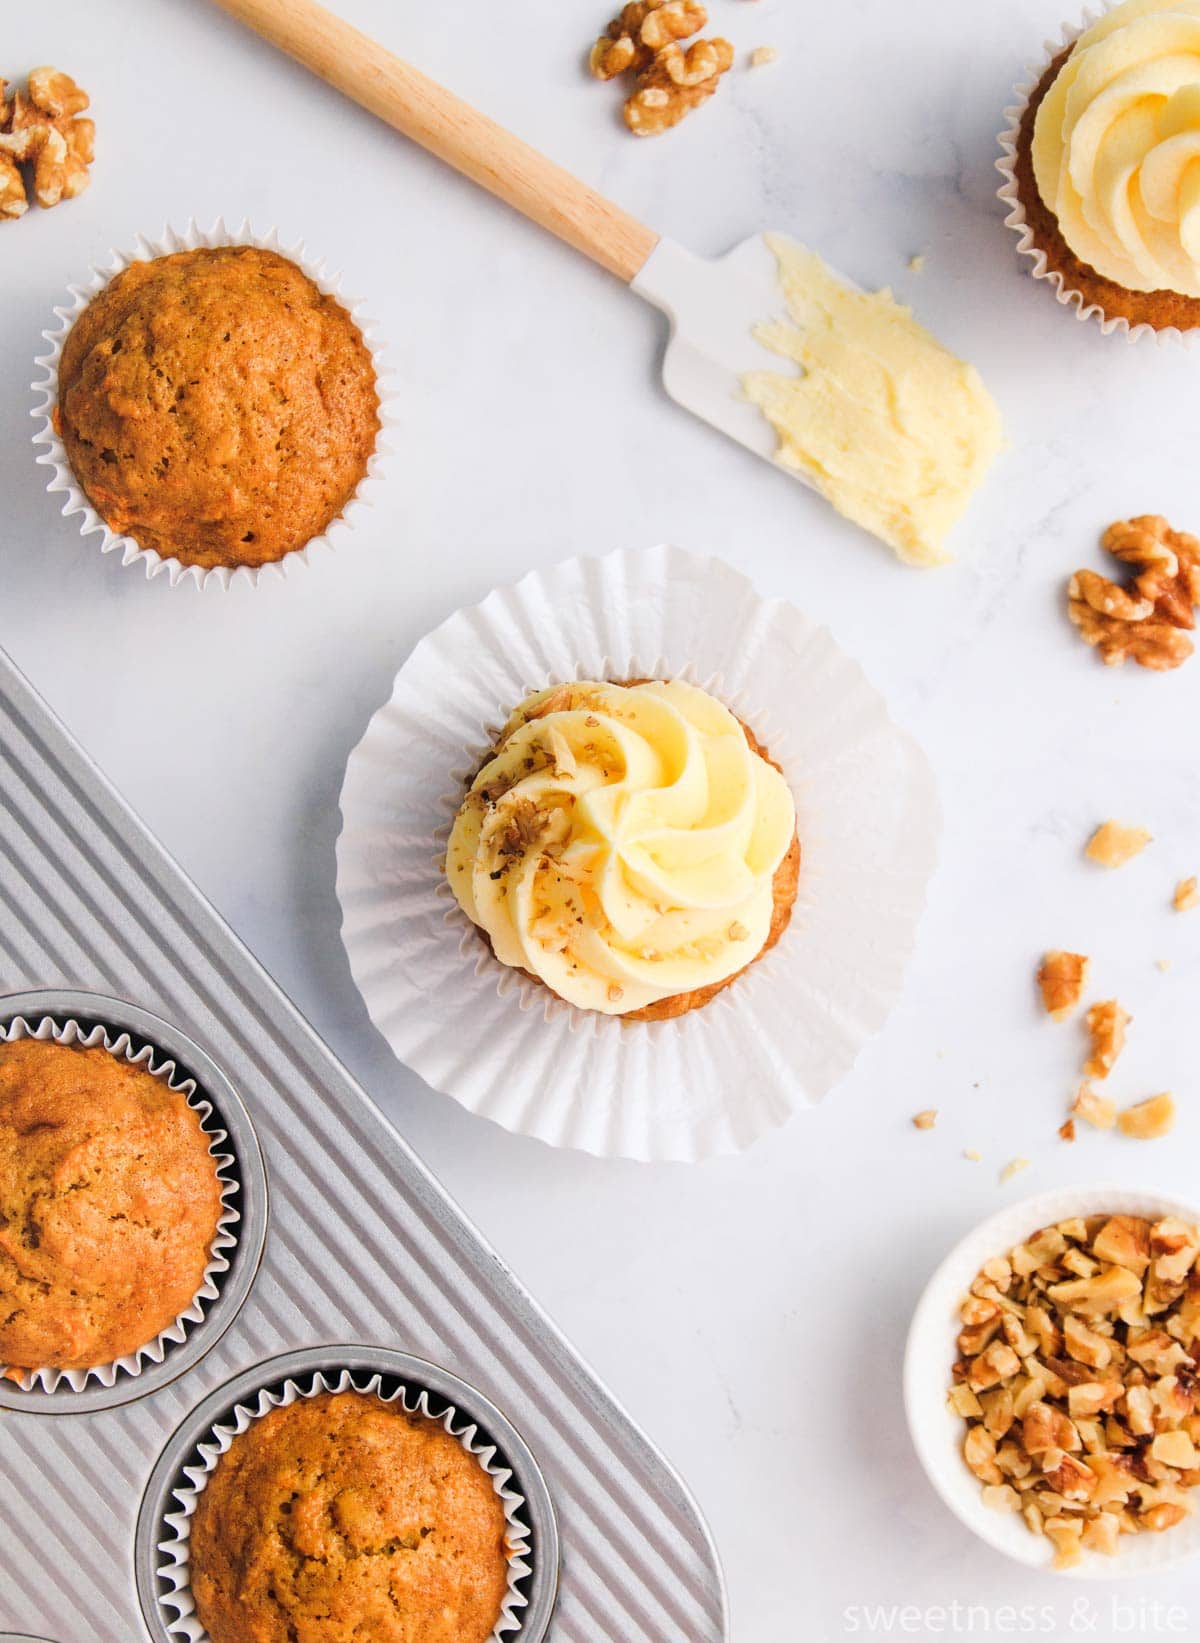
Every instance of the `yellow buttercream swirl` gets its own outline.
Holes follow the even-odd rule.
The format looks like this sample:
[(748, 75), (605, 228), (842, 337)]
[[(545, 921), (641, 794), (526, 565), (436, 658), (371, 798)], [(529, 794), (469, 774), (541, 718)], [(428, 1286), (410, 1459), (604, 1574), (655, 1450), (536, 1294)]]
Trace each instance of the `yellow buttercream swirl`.
[(1037, 109), (1031, 155), (1037, 187), (1072, 252), (1099, 274), (1132, 291), (1168, 290), (1200, 298), (1200, 0), (1127, 0), (1082, 34)]
[(582, 1008), (618, 1015), (729, 978), (759, 954), (771, 929), (774, 875), (795, 836), (794, 800), (780, 773), (750, 747), (738, 719), (710, 695), (680, 680), (621, 686), (587, 680), (535, 693), (516, 710), (458, 812), (447, 848), (448, 881), (463, 911), (486, 932), (499, 962), (531, 972), (561, 997)]

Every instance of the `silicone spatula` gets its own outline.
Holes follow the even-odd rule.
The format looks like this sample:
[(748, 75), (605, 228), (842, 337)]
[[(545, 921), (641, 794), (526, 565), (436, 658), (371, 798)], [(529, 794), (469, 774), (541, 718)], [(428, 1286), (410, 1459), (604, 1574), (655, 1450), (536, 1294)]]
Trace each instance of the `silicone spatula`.
[(762, 457), (773, 458), (777, 438), (758, 409), (737, 397), (741, 376), (768, 363), (769, 357), (753, 337), (753, 326), (776, 316), (784, 308), (774, 257), (761, 236), (754, 236), (717, 261), (699, 257), (647, 226), (313, 0), (215, 0), (218, 5), (333, 86), (450, 166), (599, 264), (668, 316), (671, 333), (663, 364), (664, 387), (674, 400)]

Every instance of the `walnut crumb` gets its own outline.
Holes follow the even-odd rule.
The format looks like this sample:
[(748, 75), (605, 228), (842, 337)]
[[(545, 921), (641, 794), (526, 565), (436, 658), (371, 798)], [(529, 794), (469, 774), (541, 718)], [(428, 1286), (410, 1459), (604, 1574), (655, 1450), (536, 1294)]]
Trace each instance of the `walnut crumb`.
[(1091, 1038), (1091, 1054), (1084, 1067), (1085, 1078), (1106, 1079), (1124, 1046), (1126, 1028), (1132, 1018), (1114, 999), (1093, 1005), (1087, 1012), (1086, 1025)]
[(1073, 1119), (1068, 1118), (1059, 1128), (1057, 1133), (1060, 1139), (1065, 1142), (1072, 1143), (1076, 1140), (1076, 1127)]
[(1005, 1184), (1014, 1177), (1030, 1166), (1030, 1160), (1022, 1155), (1010, 1160), (1001, 1170), (999, 1174), (999, 1180), (1001, 1184)]
[(919, 1130), (926, 1131), (934, 1128), (938, 1114), (938, 1109), (925, 1109), (915, 1114), (912, 1119), (913, 1126)]
[(1090, 960), (1084, 955), (1058, 950), (1047, 951), (1037, 975), (1037, 980), (1046, 1012), (1055, 1020), (1065, 1019), (1079, 1004), (1086, 981)]
[(1168, 1134), (1173, 1127), (1175, 1118), (1175, 1105), (1173, 1097), (1168, 1091), (1125, 1108), (1117, 1117), (1117, 1126), (1122, 1134), (1135, 1139), (1156, 1139)]
[(766, 66), (777, 61), (780, 55), (778, 48), (770, 45), (765, 45), (756, 48), (750, 52), (750, 63), (752, 67)]
[(982, 1159), (982, 1153), (976, 1148), (966, 1148), (963, 1152), (964, 1159), (974, 1162), (980, 1162)]
[(1095, 1128), (1104, 1129), (1111, 1129), (1116, 1121), (1116, 1113), (1115, 1102), (1109, 1097), (1100, 1095), (1085, 1081), (1080, 1085), (1070, 1110), (1072, 1116), (1080, 1118)]
[(1179, 912), (1191, 910), (1200, 905), (1200, 883), (1195, 875), (1180, 881), (1177, 885), (1174, 893), (1173, 902), (1174, 909)]
[(1100, 865), (1113, 869), (1123, 866), (1139, 854), (1152, 840), (1152, 834), (1141, 827), (1130, 827), (1111, 819), (1101, 824), (1090, 837), (1085, 849), (1086, 857)]

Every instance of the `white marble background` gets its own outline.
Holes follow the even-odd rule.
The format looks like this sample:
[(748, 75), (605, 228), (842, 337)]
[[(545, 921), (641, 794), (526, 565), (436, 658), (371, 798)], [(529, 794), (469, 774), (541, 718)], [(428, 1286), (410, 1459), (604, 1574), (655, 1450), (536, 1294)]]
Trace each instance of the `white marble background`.
[[(617, 92), (583, 76), (582, 51), (605, 17), (603, 0), (508, 8), (477, 0), (430, 6), (339, 0), (341, 11), (663, 230), (710, 254), (767, 225), (795, 232), (860, 281), (893, 286), (945, 340), (978, 364), (1002, 406), (1012, 446), (958, 534), (954, 569), (906, 571), (795, 485), (670, 406), (655, 386), (659, 320), (610, 280), (258, 45), (201, 0), (61, 0), (57, 7), (3, 6), (4, 71), (59, 60), (93, 92), (100, 154), (86, 198), (0, 230), (0, 639), (674, 1461), (697, 1492), (723, 1550), (739, 1643), (838, 1638), (868, 1623), (851, 1605), (984, 1605), (972, 1633), (1004, 1633), (1004, 1605), (1048, 1605), (1038, 1629), (1073, 1636), (1077, 1587), (1006, 1564), (958, 1528), (918, 1472), (902, 1421), (898, 1369), (907, 1317), (929, 1269), (965, 1227), (1014, 1195), (1069, 1179), (1192, 1190), (1200, 1129), (1195, 1047), (1200, 921), (1168, 910), (1175, 878), (1200, 869), (1200, 660), (1170, 676), (1104, 671), (1064, 622), (1062, 584), (1112, 517), (1153, 509), (1199, 531), (1197, 355), (1101, 338), (1022, 274), (995, 198), (995, 136), (1011, 87), (1060, 20), (1054, 2), (709, 0), (713, 24), (741, 48), (742, 64), (712, 104), (667, 139), (635, 143), (616, 121)], [(406, 652), (429, 625), (533, 564), (663, 539), (724, 556), (828, 624), (923, 741), (943, 779), (947, 836), (907, 993), (889, 1027), (834, 1098), (740, 1158), (697, 1168), (645, 1167), (555, 1153), (472, 1119), (397, 1066), (365, 1017), (338, 940), (332, 860), (341, 767)], [(172, 591), (106, 559), (57, 516), (28, 442), (31, 362), (58, 292), (110, 246), (192, 214), (273, 220), (337, 262), (384, 323), (401, 383), (399, 453), (389, 498), (350, 552), (258, 594)], [(1118, 994), (1137, 1017), (1113, 1090), (1127, 1100), (1173, 1086), (1181, 1118), (1171, 1142), (1142, 1146), (1089, 1132), (1071, 1149), (1054, 1138), (1078, 1062), (1079, 1034), (1038, 1019), (1030, 977), (1043, 945), (1075, 944), (1094, 955), (1097, 988)], [(1093, 1637), (1169, 1631), (1151, 1601), (1182, 1603), (1200, 1629), (1200, 1586), (1184, 1572), (1143, 1593), (1119, 1588), (1135, 1624), (1106, 1607), (1117, 1586), (1091, 1588)], [(1078, 855), (1090, 827), (1110, 813), (1151, 827), (1156, 844), (1119, 876), (1087, 868)], [(744, 52), (764, 42), (780, 48), (774, 67), (745, 69)], [(930, 1104), (942, 1112), (933, 1134), (912, 1131), (909, 1115)], [(1032, 1167), (1005, 1188), (998, 1168), (1020, 1152)]]

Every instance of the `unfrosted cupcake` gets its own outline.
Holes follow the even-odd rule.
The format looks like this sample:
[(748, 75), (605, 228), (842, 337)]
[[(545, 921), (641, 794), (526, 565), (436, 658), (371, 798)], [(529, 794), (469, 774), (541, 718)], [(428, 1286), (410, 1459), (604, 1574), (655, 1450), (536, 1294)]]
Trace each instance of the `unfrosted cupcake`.
[(797, 895), (800, 855), (793, 798), (778, 768), (747, 726), (711, 695), (681, 680), (625, 683), (579, 681), (538, 691), (514, 710), (458, 811), (447, 848), (446, 875), (459, 904), (485, 936), (499, 962), (532, 975), (577, 1008), (643, 1021), (672, 1018), (705, 1005), (779, 940)]
[(222, 1182), (198, 1113), (164, 1079), (105, 1050), (23, 1039), (0, 1044), (0, 1363), (11, 1369), (88, 1368), (113, 1362), (146, 1346), (190, 1306), (202, 1286), (222, 1211)]
[(1200, 325), (1200, 0), (1126, 0), (1088, 27), (1049, 62), (1004, 142), (1008, 157), (1000, 165), (1012, 180), (1002, 193), (1017, 207), (1008, 221), (1022, 233), (1022, 250), (1035, 257), (1036, 273), (1055, 282), (1062, 300), (1114, 323), (1184, 331)]
[(505, 1509), (491, 1478), (474, 1455), (438, 1423), (367, 1394), (343, 1392), (315, 1396), (269, 1411), (234, 1439), (200, 1494), (190, 1533), (190, 1581), (198, 1617), (211, 1643), (281, 1643), (318, 1636), (328, 1643), (486, 1643), (500, 1619), (509, 1583)]
[(91, 299), (75, 321), (62, 350), (53, 420), (78, 483), (107, 527), (160, 557), (203, 569), (261, 567), (304, 548), (340, 517), (366, 475), (380, 429), (378, 388), (371, 354), (353, 317), (287, 256), (254, 245), (217, 245), (185, 250), (128, 265)]

